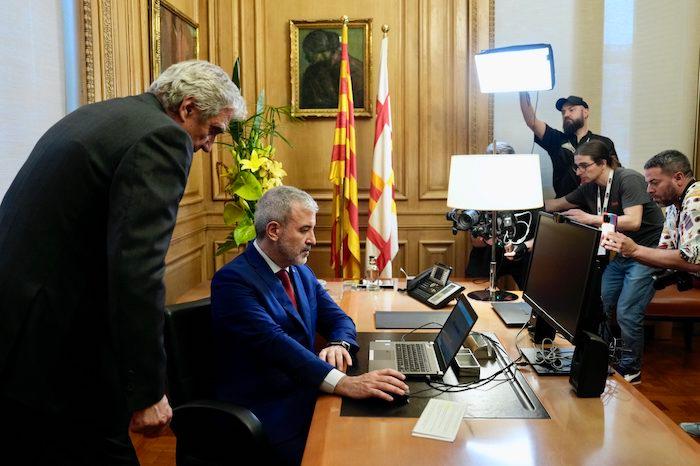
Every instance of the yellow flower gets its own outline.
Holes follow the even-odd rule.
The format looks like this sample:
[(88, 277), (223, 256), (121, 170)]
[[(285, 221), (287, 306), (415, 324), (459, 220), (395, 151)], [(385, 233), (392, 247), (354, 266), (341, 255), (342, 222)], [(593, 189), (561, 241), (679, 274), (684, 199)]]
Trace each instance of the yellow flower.
[(268, 170), (273, 177), (281, 179), (282, 178), (287, 175), (286, 171), (282, 169), (282, 163), (277, 161), (271, 161), (268, 165)]
[(242, 169), (247, 169), (254, 173), (264, 164), (266, 163), (267, 158), (263, 156), (264, 157), (258, 157), (257, 149), (254, 149), (251, 154), (249, 159), (241, 159), (240, 164)]
[(267, 191), (267, 190), (277, 186), (281, 186), (283, 184), (282, 183), (281, 179), (277, 178), (270, 178), (262, 181), (262, 183), (263, 191)]

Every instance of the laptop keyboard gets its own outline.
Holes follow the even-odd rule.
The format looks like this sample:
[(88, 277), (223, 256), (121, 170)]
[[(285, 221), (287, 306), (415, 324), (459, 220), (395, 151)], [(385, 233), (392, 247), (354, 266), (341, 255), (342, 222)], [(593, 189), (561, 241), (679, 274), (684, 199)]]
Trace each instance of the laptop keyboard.
[(411, 373), (420, 372), (427, 373), (429, 368), (428, 355), (424, 344), (396, 343), (395, 347), (397, 363), (397, 370), (401, 372), (407, 372)]

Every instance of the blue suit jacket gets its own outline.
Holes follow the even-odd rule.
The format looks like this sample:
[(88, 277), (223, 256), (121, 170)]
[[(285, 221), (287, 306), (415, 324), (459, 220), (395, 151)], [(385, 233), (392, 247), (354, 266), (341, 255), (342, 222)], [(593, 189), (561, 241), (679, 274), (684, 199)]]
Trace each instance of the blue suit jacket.
[(249, 244), (245, 252), (217, 272), (212, 281), (211, 300), (214, 331), (218, 350), (217, 397), (248, 407), (259, 417), (272, 444), (280, 443), (301, 435), (304, 440), (320, 385), (332, 367), (313, 352), (316, 330), (330, 340), (345, 340), (357, 349), (355, 325), (324, 290), (308, 266), (291, 266), (290, 272), (299, 311), (295, 310), (280, 281), (253, 245)]

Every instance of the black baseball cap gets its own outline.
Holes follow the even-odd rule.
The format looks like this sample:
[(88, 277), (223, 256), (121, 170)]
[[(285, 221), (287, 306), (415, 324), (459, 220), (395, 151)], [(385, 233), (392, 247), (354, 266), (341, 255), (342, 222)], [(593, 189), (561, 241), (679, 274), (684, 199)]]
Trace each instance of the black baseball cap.
[(563, 105), (567, 103), (571, 105), (580, 105), (588, 109), (588, 104), (580, 97), (571, 95), (565, 98), (561, 98), (557, 100), (555, 106), (558, 111), (561, 111)]

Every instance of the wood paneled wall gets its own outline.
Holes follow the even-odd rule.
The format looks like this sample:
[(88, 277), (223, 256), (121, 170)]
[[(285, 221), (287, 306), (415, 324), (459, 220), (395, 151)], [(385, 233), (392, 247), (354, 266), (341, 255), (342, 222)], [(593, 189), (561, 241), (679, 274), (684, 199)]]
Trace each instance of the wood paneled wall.
[[(259, 91), (264, 89), (271, 105), (287, 105), (290, 101), (290, 49), (289, 20), (335, 19), (347, 14), (350, 18), (372, 18), (372, 85), (368, 97), (375, 100), (381, 25), (389, 24), (389, 71), (393, 116), (393, 162), (396, 175), (400, 251), (394, 263), (395, 276), (400, 266), (413, 273), (438, 261), (454, 266), (456, 275), (463, 275), (468, 249), (467, 234), (453, 236), (444, 217), (450, 155), (482, 152), (491, 135), (489, 98), (479, 92), (471, 56), (491, 45), (494, 0), (357, 0), (353, 2), (334, 1), (212, 0), (170, 0), (171, 4), (199, 25), (200, 57), (218, 64), (230, 72), (235, 57), (242, 57), (242, 90), (250, 109)], [(151, 80), (149, 54), (149, 0), (83, 0), (85, 102), (142, 92)], [(168, 302), (211, 275), (238, 252), (215, 257), (214, 251), (228, 233), (221, 217), (224, 199), (215, 171), (216, 161), (226, 161), (224, 154), (215, 149), (212, 154), (196, 154), (167, 259), (166, 281)], [(321, 205), (316, 228), (318, 244), (310, 257), (310, 264), (319, 276), (330, 276), (330, 211), (331, 187), (328, 172), (334, 125), (333, 118), (309, 118), (299, 123), (284, 123), (282, 130), (294, 147), (277, 146), (279, 157), (289, 175), (284, 182), (309, 191)], [(361, 235), (363, 254), (375, 118), (356, 118)]]

